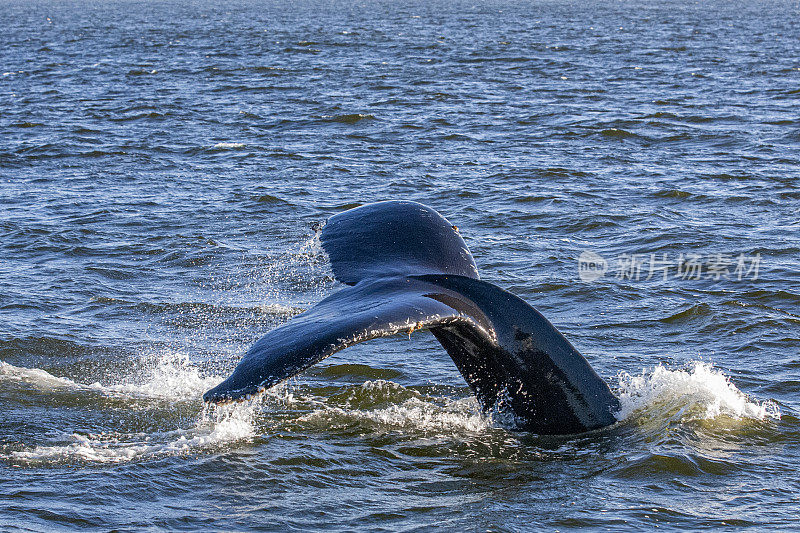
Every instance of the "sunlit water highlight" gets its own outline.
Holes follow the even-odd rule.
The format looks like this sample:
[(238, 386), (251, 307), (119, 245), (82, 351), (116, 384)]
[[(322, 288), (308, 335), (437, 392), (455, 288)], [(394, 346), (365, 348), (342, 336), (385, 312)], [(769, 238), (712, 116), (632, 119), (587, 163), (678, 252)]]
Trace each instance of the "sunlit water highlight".
[[(190, 427), (151, 433), (122, 434), (118, 433), (84, 434), (74, 433), (68, 436), (69, 443), (16, 451), (1, 457), (19, 465), (40, 465), (74, 461), (103, 463), (153, 459), (166, 455), (213, 452), (223, 446), (251, 440), (257, 434), (275, 430), (256, 419), (269, 420), (270, 408), (277, 404), (288, 408), (291, 414), (282, 424), (283, 429), (316, 427), (325, 430), (351, 426), (408, 432), (437, 437), (459, 439), (469, 435), (492, 432), (502, 428), (504, 420), (482, 412), (474, 398), (455, 399), (425, 394), (390, 381), (377, 380), (350, 387), (329, 399), (292, 393), (284, 384), (269, 391), (262, 397), (242, 402), (216, 406), (202, 404)], [(690, 371), (668, 370), (661, 366), (637, 376), (621, 374), (617, 391), (623, 405), (617, 417), (622, 424), (657, 418), (662, 423), (726, 419), (762, 421), (766, 419), (780, 420), (780, 410), (773, 401), (753, 401), (735, 387), (725, 375), (703, 363), (695, 363)], [(168, 402), (191, 401), (201, 404), (202, 393), (219, 383), (220, 377), (200, 377), (199, 369), (184, 356), (163, 356), (152, 369), (135, 384), (81, 384), (67, 378), (56, 377), (41, 369), (18, 368), (0, 361), (0, 383), (13, 382), (34, 388), (43, 393), (58, 392), (87, 393), (124, 399), (131, 409), (147, 409), (136, 404), (136, 400), (151, 399)], [(513, 435), (513, 426), (506, 429)]]
[[(799, 29), (797, 3), (689, 2), (304, 2), (69, 2), (11, 0), (0, 5), (4, 26), (0, 63), (0, 530), (530, 531), (535, 530), (791, 530), (800, 512), (800, 363), (800, 244)], [(617, 425), (581, 436), (544, 437), (517, 431), (501, 410), (482, 413), (449, 357), (426, 331), (353, 346), (249, 403), (206, 408), (200, 395), (228, 375), (251, 342), (338, 288), (312, 229), (331, 215), (370, 201), (402, 198), (427, 203), (457, 224), (485, 278), (534, 304), (580, 350), (623, 401)], [(716, 255), (762, 257), (758, 279), (621, 276), (612, 269), (590, 283), (580, 280), (578, 258), (586, 251), (605, 258), (700, 255), (705, 269)]]

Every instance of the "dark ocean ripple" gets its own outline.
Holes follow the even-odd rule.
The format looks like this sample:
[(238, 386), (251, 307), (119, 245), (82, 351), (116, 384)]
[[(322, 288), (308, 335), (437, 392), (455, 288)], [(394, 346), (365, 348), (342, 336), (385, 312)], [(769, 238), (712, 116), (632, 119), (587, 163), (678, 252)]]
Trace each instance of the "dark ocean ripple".
[[(0, 4), (0, 134), (0, 530), (481, 530), (790, 530), (800, 512), (800, 402), (800, 6), (795, 2), (425, 2), (345, 2), (19, 1)], [(507, 430), (501, 415), (483, 417), (451, 360), (428, 333), (367, 343), (340, 353), (262, 399), (236, 407), (205, 409), (200, 396), (229, 372), (252, 341), (337, 288), (311, 228), (332, 214), (372, 201), (404, 198), (431, 205), (460, 227), (484, 278), (525, 297), (562, 330), (622, 398), (621, 422), (611, 429), (571, 438), (546, 438)], [(584, 281), (579, 257), (606, 260), (599, 279)]]

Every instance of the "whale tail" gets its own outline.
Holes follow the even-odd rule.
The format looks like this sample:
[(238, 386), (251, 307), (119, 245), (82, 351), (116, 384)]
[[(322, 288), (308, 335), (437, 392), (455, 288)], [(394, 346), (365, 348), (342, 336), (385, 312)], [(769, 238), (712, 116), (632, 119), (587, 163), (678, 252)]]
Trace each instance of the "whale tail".
[(309, 310), (266, 334), (250, 348), (230, 377), (204, 395), (206, 401), (221, 402), (241, 399), (282, 382), (334, 353), (357, 342), (427, 328), (439, 340), (485, 409), (497, 406), (514, 414), (518, 428), (542, 434), (573, 434), (613, 424), (620, 402), (579, 352), (538, 311), (514, 295), (480, 279), (473, 258), (454, 226), (432, 209), (417, 203), (392, 201), (367, 205), (333, 216), (322, 230), (321, 240), (337, 279), (349, 286), (328, 297)]

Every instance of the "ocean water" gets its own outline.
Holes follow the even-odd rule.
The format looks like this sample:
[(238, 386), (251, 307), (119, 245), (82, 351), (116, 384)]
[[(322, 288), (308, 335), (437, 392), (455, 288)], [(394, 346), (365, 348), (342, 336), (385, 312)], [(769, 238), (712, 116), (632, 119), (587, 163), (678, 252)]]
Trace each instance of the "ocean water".
[[(800, 513), (800, 28), (798, 2), (490, 1), (230, 2), (9, 0), (0, 4), (0, 418), (0, 531), (269, 530), (345, 531), (792, 530)], [(484, 278), (528, 300), (566, 335), (622, 399), (618, 425), (586, 435), (547, 438), (512, 430), (500, 414), (483, 415), (444, 349), (425, 331), (350, 347), (250, 403), (207, 408), (200, 395), (227, 376), (251, 342), (338, 288), (312, 228), (328, 216), (367, 202), (405, 198), (431, 205), (460, 228)]]

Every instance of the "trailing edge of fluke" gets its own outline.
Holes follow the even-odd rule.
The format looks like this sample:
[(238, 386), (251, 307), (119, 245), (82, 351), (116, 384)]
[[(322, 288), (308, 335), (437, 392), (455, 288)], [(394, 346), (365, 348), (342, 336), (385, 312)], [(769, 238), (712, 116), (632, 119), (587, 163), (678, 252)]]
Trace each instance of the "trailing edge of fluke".
[(278, 384), (350, 345), (380, 337), (427, 328), (447, 351), (485, 410), (498, 409), (513, 413), (517, 428), (541, 434), (575, 434), (613, 424), (620, 403), (582, 355), (538, 311), (516, 296), (492, 284), (480, 280), (474, 259), (455, 227), (432, 208), (410, 201), (386, 201), (358, 207), (331, 217), (321, 231), (321, 244), (329, 256), (335, 278), (348, 286), (266, 334), (251, 347), (228, 379), (204, 394), (204, 400), (218, 403), (243, 399)]

